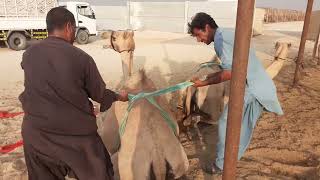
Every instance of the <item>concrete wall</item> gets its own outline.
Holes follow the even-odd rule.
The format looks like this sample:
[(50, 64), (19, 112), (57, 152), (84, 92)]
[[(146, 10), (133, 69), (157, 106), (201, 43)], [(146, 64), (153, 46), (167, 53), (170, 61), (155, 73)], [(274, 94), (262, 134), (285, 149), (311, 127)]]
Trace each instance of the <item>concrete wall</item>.
[[(210, 14), (215, 20), (220, 27), (224, 27), (231, 28), (235, 27), (236, 22), (237, 0), (192, 0), (188, 1), (184, 0), (133, 0), (129, 1), (125, 0), (119, 0), (115, 1), (109, 0), (77, 0), (80, 1), (85, 1), (90, 3), (96, 14), (97, 22), (97, 30), (118, 30), (123, 29), (146, 30), (150, 30), (172, 32), (180, 32), (178, 33), (186, 32), (187, 28), (187, 23), (190, 22), (192, 17), (198, 12), (204, 12)], [(255, 28), (261, 35), (263, 28), (263, 21), (264, 14), (263, 10), (259, 9), (256, 12)], [(61, 1), (69, 1), (67, 0), (58, 0)]]
[(308, 40), (313, 40), (314, 42), (319, 34), (320, 24), (320, 10), (316, 11), (313, 11), (311, 17), (310, 25), (309, 27), (309, 31), (307, 37)]
[[(235, 27), (235, 22), (236, 14), (237, 0), (221, 0), (199, 1), (191, 1), (177, 0), (171, 1), (167, 0), (163, 1), (128, 1), (115, 2), (107, 1), (105, 3), (93, 1), (92, 2), (86, 1), (91, 3), (96, 14), (98, 30), (103, 30), (112, 29), (114, 30), (131, 28), (137, 30), (149, 30), (173, 32), (186, 32), (186, 23), (198, 12), (205, 12), (211, 15), (221, 27)], [(129, 17), (130, 14), (130, 21)]]
[(97, 21), (97, 29), (100, 30), (110, 30), (110, 29), (114, 30), (127, 29), (128, 27), (128, 11), (126, 6), (92, 6), (93, 9), (96, 15)]
[(183, 32), (184, 24), (185, 2), (130, 2), (130, 24), (133, 29), (144, 29), (160, 31), (175, 32)]
[(263, 33), (264, 26), (264, 22), (265, 10), (260, 8), (256, 8), (254, 12), (254, 16), (253, 29), (253, 33), (254, 37), (255, 35), (259, 35)]
[(162, 31), (177, 32), (186, 32), (186, 22), (191, 21), (191, 17), (195, 15), (198, 12), (205, 12), (211, 15), (221, 27), (235, 27), (236, 12), (237, 2), (236, 0), (227, 1), (215, 0), (210, 1), (194, 2), (195, 1), (185, 2), (131, 2), (130, 4), (131, 24), (133, 29), (145, 29)]
[(193, 16), (198, 12), (203, 12), (207, 13), (213, 17), (218, 25), (221, 27), (235, 27), (236, 17), (237, 5), (237, 1), (235, 0), (228, 1), (214, 0), (210, 0), (212, 1), (204, 2), (190, 2), (189, 5), (188, 17), (188, 21), (190, 21), (192, 16)]

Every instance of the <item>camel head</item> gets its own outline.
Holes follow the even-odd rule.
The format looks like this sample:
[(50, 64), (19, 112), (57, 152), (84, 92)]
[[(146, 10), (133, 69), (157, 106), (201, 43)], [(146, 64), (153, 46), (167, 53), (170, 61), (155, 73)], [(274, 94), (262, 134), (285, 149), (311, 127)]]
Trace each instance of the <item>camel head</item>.
[(288, 52), (290, 48), (292, 45), (291, 43), (285, 42), (276, 42), (275, 47), (276, 52), (275, 53), (275, 60), (279, 60), (279, 59), (283, 60), (287, 58), (288, 54)]
[(122, 63), (123, 79), (126, 80), (130, 77), (133, 71), (133, 53), (135, 49), (134, 32), (131, 30), (126, 30), (122, 31), (112, 31), (104, 32), (100, 35), (102, 39), (107, 39), (107, 44), (102, 47), (105, 48), (110, 48), (114, 50), (119, 53), (120, 53)]
[(118, 31), (112, 31), (104, 32), (101, 34), (101, 38), (104, 39), (108, 39), (107, 42), (107, 44), (102, 47), (104, 48), (110, 48), (120, 53), (124, 51), (134, 51), (135, 47), (134, 35), (134, 31), (130, 30), (120, 30)]
[(151, 79), (148, 78), (144, 69), (140, 69), (139, 71), (133, 74), (124, 82), (123, 89), (131, 93), (136, 94), (140, 92), (149, 92), (157, 90), (154, 84)]

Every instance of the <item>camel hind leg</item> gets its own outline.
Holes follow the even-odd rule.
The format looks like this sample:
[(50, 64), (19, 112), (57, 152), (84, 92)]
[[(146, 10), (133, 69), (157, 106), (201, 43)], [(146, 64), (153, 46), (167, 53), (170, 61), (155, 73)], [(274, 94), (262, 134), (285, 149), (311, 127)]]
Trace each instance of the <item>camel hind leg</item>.
[(128, 153), (130, 152), (123, 152), (120, 150), (118, 157), (118, 165), (119, 175), (120, 179), (127, 180), (150, 180), (151, 170), (151, 166), (152, 162), (151, 157), (147, 154), (149, 153), (143, 153), (143, 157), (139, 152)]
[(165, 148), (165, 157), (167, 162), (170, 167), (170, 170), (174, 176), (175, 180), (176, 179), (181, 177), (187, 172), (189, 165), (188, 159), (183, 147), (182, 146), (177, 139), (177, 143), (176, 145), (172, 145), (169, 147)]

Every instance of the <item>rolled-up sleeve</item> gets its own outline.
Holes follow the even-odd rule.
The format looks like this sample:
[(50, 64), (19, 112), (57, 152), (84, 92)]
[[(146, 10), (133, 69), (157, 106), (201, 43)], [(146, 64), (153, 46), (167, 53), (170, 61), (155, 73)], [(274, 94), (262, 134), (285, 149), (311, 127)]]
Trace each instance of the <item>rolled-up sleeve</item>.
[(87, 92), (89, 97), (93, 100), (99, 103), (100, 103), (100, 112), (103, 112), (107, 110), (111, 107), (112, 103), (116, 101), (117, 99), (117, 95), (114, 91), (107, 89), (106, 90), (106, 85), (103, 80), (101, 76), (93, 59), (90, 59), (90, 60), (85, 68), (85, 88)]

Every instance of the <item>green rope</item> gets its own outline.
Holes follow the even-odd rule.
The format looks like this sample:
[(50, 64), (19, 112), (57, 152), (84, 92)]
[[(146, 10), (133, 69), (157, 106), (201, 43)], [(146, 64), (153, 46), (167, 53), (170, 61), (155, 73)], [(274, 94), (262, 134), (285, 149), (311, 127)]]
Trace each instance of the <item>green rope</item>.
[(177, 136), (177, 130), (176, 126), (174, 122), (170, 117), (168, 113), (162, 108), (160, 107), (154, 99), (154, 97), (173, 92), (182, 89), (186, 88), (194, 84), (191, 82), (184, 82), (173, 86), (163, 89), (148, 93), (142, 92), (136, 95), (129, 94), (129, 104), (128, 106), (125, 114), (121, 121), (121, 123), (119, 129), (119, 133), (121, 137), (124, 134), (126, 126), (128, 119), (129, 113), (132, 109), (135, 102), (141, 99), (145, 98), (160, 111), (161, 115), (164, 119), (168, 125), (173, 131)]
[[(132, 109), (135, 102), (139, 100), (144, 98), (146, 99), (160, 111), (161, 115), (164, 119), (168, 125), (173, 131), (177, 136), (177, 130), (176, 126), (174, 122), (170, 117), (168, 113), (162, 108), (160, 107), (154, 99), (154, 97), (173, 92), (182, 89), (186, 88), (194, 84), (191, 82), (183, 82), (173, 86), (163, 89), (148, 93), (142, 92), (136, 95), (129, 94), (129, 104), (128, 106), (125, 114), (121, 121), (121, 123), (119, 129), (119, 133), (121, 137), (124, 134), (128, 119), (129, 113)], [(220, 63), (219, 63), (211, 61), (210, 62), (202, 63), (200, 64), (198, 69), (197, 72), (206, 67), (210, 67), (214, 65), (220, 65)]]

